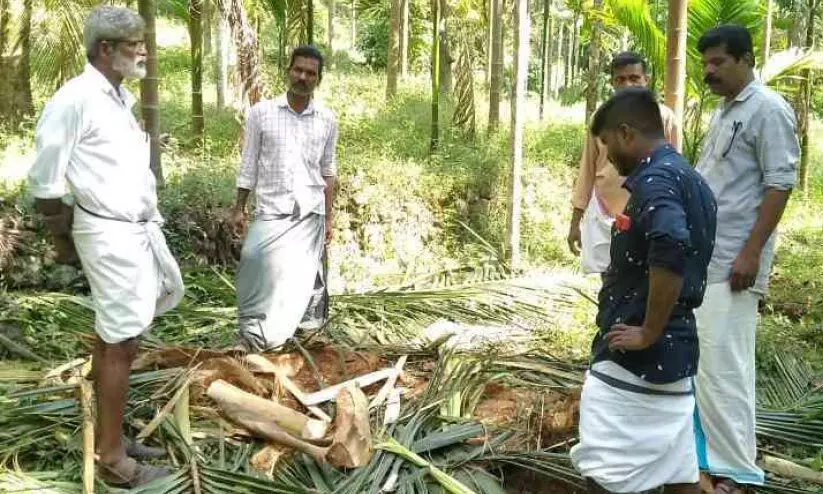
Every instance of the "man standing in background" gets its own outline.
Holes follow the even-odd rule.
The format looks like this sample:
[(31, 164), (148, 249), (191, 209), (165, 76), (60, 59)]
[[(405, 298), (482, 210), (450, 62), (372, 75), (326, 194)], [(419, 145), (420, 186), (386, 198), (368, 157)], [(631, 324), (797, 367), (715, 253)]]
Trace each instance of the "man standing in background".
[(237, 181), (237, 199), (233, 214), (233, 223), (238, 231), (245, 229), (247, 196), (254, 190), (257, 200), (254, 222), (250, 225), (244, 242), (237, 278), (237, 289), (240, 345), (248, 352), (260, 352), (280, 346), (293, 336), (309, 304), (321, 264), (324, 246), (331, 238), (332, 203), (336, 172), (335, 156), (337, 125), (334, 113), (312, 98), (323, 74), (323, 56), (313, 46), (300, 46), (293, 51), (288, 69), (288, 92), (276, 99), (261, 102), (252, 107), (247, 118), (242, 162)]
[(701, 470), (711, 476), (716, 493), (742, 493), (741, 485), (763, 485), (764, 473), (756, 464), (755, 409), (755, 347), (758, 304), (766, 289), (774, 253), (775, 231), (796, 181), (796, 169), (799, 153), (794, 112), (784, 99), (755, 79), (751, 34), (742, 26), (726, 25), (709, 30), (699, 39), (698, 48), (702, 55), (704, 77), (712, 92), (725, 98), (713, 116), (697, 168), (712, 188), (718, 203), (716, 244), (709, 268), (705, 303), (696, 311), (700, 349), (700, 363), (696, 383), (698, 418), (697, 444)]
[[(572, 200), (573, 210), (568, 237), (569, 248), (575, 255), (582, 254), (581, 261), (583, 270), (588, 273), (602, 273), (608, 268), (612, 221), (615, 216), (622, 213), (630, 194), (622, 187), (623, 179), (609, 160), (604, 143), (595, 136), (587, 133), (579, 168), (578, 178), (573, 191)], [(611, 63), (611, 82), (614, 89), (618, 90), (631, 87), (647, 87), (649, 80), (646, 61), (640, 56), (630, 52), (623, 52), (615, 56)], [(666, 140), (676, 148), (680, 148), (676, 140), (678, 135), (674, 113), (667, 107), (660, 104)]]
[[(103, 6), (93, 10), (85, 22), (84, 35), (88, 64), (82, 74), (66, 83), (46, 105), (36, 130), (37, 157), (29, 175), (30, 189), (56, 247), (59, 262), (71, 262), (78, 257), (89, 282), (95, 309), (95, 330), (97, 334), (90, 378), (94, 379), (97, 402), (98, 464), (100, 477), (109, 485), (127, 488), (139, 486), (170, 473), (166, 469), (138, 463), (133, 457), (157, 456), (163, 454), (126, 440), (121, 431), (128, 392), (130, 368), (138, 350), (138, 338), (147, 331), (154, 317), (175, 307), (183, 297), (183, 281), (177, 264), (169, 251), (160, 228), (163, 220), (158, 210), (154, 176), (150, 168), (149, 141), (131, 111), (136, 99), (121, 83), (126, 79), (145, 78), (146, 50), (144, 40), (144, 22), (138, 14), (126, 8)], [(75, 207), (67, 206), (63, 201), (69, 188)]]

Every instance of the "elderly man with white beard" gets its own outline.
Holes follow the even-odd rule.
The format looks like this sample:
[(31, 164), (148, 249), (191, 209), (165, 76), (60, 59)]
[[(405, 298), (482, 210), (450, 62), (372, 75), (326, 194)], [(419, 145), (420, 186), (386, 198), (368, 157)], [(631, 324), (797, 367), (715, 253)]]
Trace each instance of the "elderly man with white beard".
[(62, 86), (45, 107), (36, 130), (37, 157), (29, 175), (30, 189), (57, 250), (57, 262), (68, 263), (80, 261), (90, 285), (96, 316), (92, 372), (97, 398), (98, 465), (100, 478), (112, 486), (135, 487), (168, 474), (169, 470), (140, 463), (133, 458), (161, 456), (159, 451), (129, 442), (121, 432), (128, 392), (130, 368), (136, 354), (139, 337), (147, 331), (154, 317), (176, 306), (183, 296), (183, 283), (178, 265), (170, 253), (160, 228), (163, 220), (157, 208), (155, 179), (150, 168), (149, 140), (131, 111), (136, 98), (121, 84), (124, 79), (140, 79), (146, 76), (146, 54), (143, 19), (128, 8), (105, 6), (94, 9), (86, 20), (84, 35), (88, 62), (83, 73)]

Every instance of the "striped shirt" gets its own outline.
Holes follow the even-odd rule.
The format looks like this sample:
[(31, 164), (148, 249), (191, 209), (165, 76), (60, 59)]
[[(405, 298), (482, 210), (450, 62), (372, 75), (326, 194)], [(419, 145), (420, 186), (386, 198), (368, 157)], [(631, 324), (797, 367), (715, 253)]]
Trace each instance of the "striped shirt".
[(269, 219), (276, 216), (293, 214), (296, 210), (302, 218), (311, 213), (325, 215), (325, 177), (336, 176), (335, 152), (337, 137), (337, 123), (333, 112), (313, 100), (303, 112), (298, 114), (289, 105), (285, 94), (274, 100), (262, 101), (251, 108), (247, 117), (242, 161), (237, 180), (237, 187), (254, 191), (257, 199), (255, 214), (258, 219)]

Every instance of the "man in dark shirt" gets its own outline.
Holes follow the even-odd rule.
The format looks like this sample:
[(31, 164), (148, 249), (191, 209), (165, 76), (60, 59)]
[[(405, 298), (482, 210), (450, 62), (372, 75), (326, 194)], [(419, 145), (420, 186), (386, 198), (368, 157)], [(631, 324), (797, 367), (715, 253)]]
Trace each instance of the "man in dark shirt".
[(592, 346), (592, 364), (583, 389), (581, 402), (580, 443), (572, 449), (572, 461), (588, 480), (591, 492), (640, 492), (664, 486), (667, 493), (698, 493), (698, 470), (693, 430), (694, 400), (692, 378), (696, 371), (699, 351), (693, 310), (701, 304), (706, 286), (707, 267), (712, 254), (716, 225), (716, 202), (707, 184), (671, 146), (666, 143), (658, 103), (653, 93), (646, 89), (634, 88), (620, 91), (598, 110), (590, 130), (606, 144), (611, 162), (626, 179), (624, 186), (631, 194), (624, 212), (616, 218), (612, 233), (611, 260), (599, 298), (598, 331)]

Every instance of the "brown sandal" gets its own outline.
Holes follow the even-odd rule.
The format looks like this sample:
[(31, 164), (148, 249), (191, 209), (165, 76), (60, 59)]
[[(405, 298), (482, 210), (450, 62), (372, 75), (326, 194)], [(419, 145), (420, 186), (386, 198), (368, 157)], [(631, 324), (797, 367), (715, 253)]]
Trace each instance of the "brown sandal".
[(157, 479), (171, 475), (173, 472), (167, 468), (157, 467), (139, 463), (132, 458), (127, 456), (114, 465), (107, 465), (100, 463), (98, 477), (111, 487), (128, 488), (133, 488), (144, 485)]

